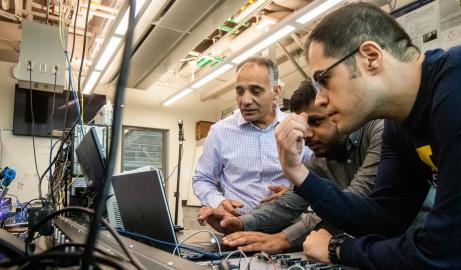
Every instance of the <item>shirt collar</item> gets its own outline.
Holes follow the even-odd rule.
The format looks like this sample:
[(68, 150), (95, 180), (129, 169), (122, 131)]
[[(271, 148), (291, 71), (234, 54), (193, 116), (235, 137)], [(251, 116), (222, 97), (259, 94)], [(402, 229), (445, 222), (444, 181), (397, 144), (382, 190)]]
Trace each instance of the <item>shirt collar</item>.
[(362, 128), (358, 130), (349, 135), (348, 140), (347, 138), (346, 148), (348, 152), (352, 149), (354, 148), (354, 149), (358, 147), (360, 137)]
[[(276, 103), (273, 103), (273, 108), (275, 112), (275, 116), (274, 121), (267, 127), (270, 127), (279, 123), (284, 119), (279, 107)], [(237, 122), (238, 126), (240, 126), (244, 124), (248, 123), (252, 124), (250, 122), (244, 119), (240, 110), (241, 109), (237, 109)]]

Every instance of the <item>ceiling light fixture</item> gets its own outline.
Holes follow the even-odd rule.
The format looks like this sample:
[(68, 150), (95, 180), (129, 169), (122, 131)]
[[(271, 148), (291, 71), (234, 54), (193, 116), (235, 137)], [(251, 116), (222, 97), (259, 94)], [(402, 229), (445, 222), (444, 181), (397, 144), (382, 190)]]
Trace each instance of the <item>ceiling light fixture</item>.
[(104, 50), (103, 54), (101, 56), (98, 61), (96, 67), (95, 65), (95, 70), (103, 70), (106, 66), (110, 59), (111, 60), (113, 55), (118, 48), (121, 41), (121, 38), (117, 37), (112, 37), (111, 39)]
[(167, 100), (163, 103), (164, 106), (168, 106), (172, 104), (181, 99), (192, 92), (193, 92), (193, 89), (191, 88), (187, 88), (185, 89)]
[(251, 48), (247, 50), (232, 60), (233, 63), (238, 64), (240, 63), (249, 57), (259, 52), (267, 47), (272, 44), (276, 42), (280, 39), (292, 32), (296, 29), (295, 27), (290, 25), (286, 25), (286, 26), (276, 32), (263, 40), (262, 41)]
[(299, 23), (301, 24), (305, 24), (309, 22), (325, 12), (339, 3), (343, 1), (344, 0), (329, 0), (325, 2), (310, 10), (304, 15), (303, 15), (295, 21)]
[(199, 88), (220, 75), (233, 68), (233, 65), (231, 64), (224, 64), (224, 65), (215, 70), (209, 74), (192, 85), (191, 88), (195, 89)]
[[(118, 26), (115, 31), (115, 34), (119, 35), (123, 35), (126, 33), (128, 25), (128, 11), (130, 10), (127, 10), (124, 15)], [(138, 13), (140, 9), (143, 5), (145, 1), (146, 0), (137, 0), (136, 3), (135, 18)]]
[[(83, 93), (90, 94), (99, 81), (106, 69), (108, 64), (113, 58), (119, 49), (121, 45), (123, 37), (122, 36), (126, 33), (128, 25), (128, 16), (129, 6), (125, 11), (121, 9), (116, 20), (114, 25), (112, 25), (110, 29), (111, 29), (106, 38), (111, 38), (107, 43), (101, 42), (102, 45), (97, 54), (100, 54), (100, 56), (96, 64), (97, 65), (92, 65), (87, 76), (86, 77), (84, 83), (84, 89)], [(143, 9), (145, 10), (152, 1), (150, 0), (136, 0), (135, 22), (144, 14), (137, 14)], [(124, 12), (123, 18), (118, 17)]]
[(90, 94), (99, 78), (101, 74), (101, 72), (99, 71), (93, 71), (90, 76), (86, 84), (85, 85), (83, 92), (83, 94)]

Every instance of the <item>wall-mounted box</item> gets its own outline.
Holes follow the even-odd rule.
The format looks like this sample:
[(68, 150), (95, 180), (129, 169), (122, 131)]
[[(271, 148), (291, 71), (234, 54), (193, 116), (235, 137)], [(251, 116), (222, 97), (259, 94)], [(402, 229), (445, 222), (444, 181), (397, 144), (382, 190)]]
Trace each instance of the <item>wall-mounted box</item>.
[(56, 92), (62, 92), (64, 88), (66, 75), (66, 59), (64, 53), (65, 47), (67, 50), (67, 29), (62, 35), (62, 41), (64, 45), (62, 45), (58, 27), (25, 20), (23, 20), (22, 27), (22, 38), (20, 48), (19, 68), (18, 72), (19, 82), (19, 87), (27, 89), (32, 88), (33, 90), (54, 91), (55, 80), (56, 78)]

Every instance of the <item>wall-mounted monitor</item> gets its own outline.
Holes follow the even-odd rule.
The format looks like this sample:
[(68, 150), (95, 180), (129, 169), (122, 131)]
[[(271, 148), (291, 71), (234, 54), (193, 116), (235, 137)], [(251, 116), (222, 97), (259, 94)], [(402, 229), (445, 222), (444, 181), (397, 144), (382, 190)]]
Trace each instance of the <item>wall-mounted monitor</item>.
[[(64, 120), (66, 107), (68, 106), (66, 123), (65, 128), (71, 127), (77, 116), (75, 101), (71, 93), (69, 93), (69, 100), (66, 104), (66, 96), (68, 92), (59, 93), (55, 93), (54, 106), (53, 105), (53, 92), (40, 91), (36, 90), (32, 90), (33, 117), (34, 121), (34, 136), (50, 136), (52, 127), (55, 130), (63, 130), (64, 126)], [(18, 135), (32, 135), (32, 125), (31, 94), (29, 89), (20, 88), (16, 84), (14, 104), (13, 134)], [(93, 95), (84, 95), (84, 122), (87, 123), (93, 119), (102, 106), (106, 104), (106, 96), (95, 94)], [(54, 107), (53, 120), (53, 125), (50, 117)]]

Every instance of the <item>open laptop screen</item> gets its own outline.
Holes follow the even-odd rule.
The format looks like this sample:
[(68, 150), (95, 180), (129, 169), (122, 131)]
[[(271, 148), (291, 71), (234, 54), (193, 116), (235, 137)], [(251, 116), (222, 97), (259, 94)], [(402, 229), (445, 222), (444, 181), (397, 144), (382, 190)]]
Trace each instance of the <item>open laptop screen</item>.
[(97, 193), (102, 191), (104, 183), (106, 177), (105, 160), (104, 154), (95, 129), (93, 126), (88, 133), (83, 137), (83, 139), (76, 149), (76, 154), (82, 170), (88, 185), (90, 187)]
[(161, 173), (154, 168), (153, 170), (139, 172), (128, 172), (113, 177), (113, 186), (123, 223), (125, 229), (131, 232), (141, 234), (151, 238), (173, 244), (166, 247), (159, 247), (172, 251), (177, 242), (164, 190), (163, 190)]

